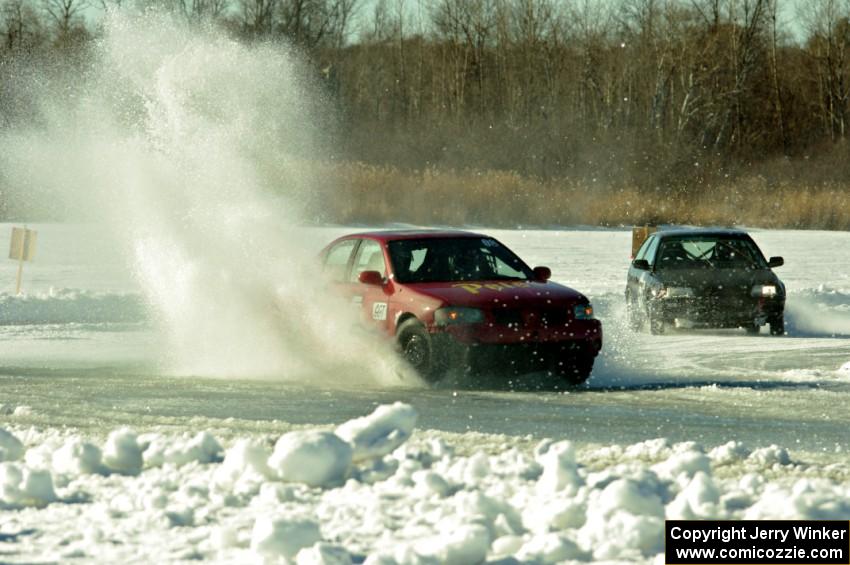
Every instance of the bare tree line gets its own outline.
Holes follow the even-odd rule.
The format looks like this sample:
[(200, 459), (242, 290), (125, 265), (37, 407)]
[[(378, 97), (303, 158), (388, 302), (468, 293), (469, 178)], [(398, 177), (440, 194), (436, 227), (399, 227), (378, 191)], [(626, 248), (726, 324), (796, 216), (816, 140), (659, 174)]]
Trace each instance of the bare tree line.
[[(844, 157), (850, 122), (850, 0), (808, 0), (791, 10), (784, 0), (143, 0), (159, 3), (190, 21), (216, 20), (226, 32), (248, 41), (277, 39), (295, 44), (307, 54), (343, 117), (345, 144), (350, 158), (418, 170), (434, 166), (511, 170), (543, 178), (574, 176), (641, 187), (686, 190), (761, 162), (810, 159), (822, 154), (836, 155), (832, 177), (850, 183)], [(81, 44), (98, 35), (97, 25), (84, 18), (94, 0), (0, 0), (1, 61), (35, 49), (61, 58), (60, 45)], [(121, 0), (100, 0), (99, 9), (121, 9)]]

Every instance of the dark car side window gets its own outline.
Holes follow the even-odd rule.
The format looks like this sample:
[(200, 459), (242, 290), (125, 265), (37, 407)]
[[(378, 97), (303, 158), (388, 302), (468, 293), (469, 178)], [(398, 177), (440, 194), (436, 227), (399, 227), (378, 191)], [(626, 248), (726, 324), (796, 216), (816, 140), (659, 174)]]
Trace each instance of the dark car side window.
[(644, 257), (650, 265), (653, 265), (655, 260), (656, 252), (658, 248), (660, 240), (660, 237), (652, 237), (646, 242), (650, 245), (647, 246), (646, 253)]
[(647, 252), (649, 248), (652, 243), (656, 238), (653, 236), (651, 236), (643, 242), (634, 258), (636, 260), (646, 259)]
[(347, 273), (350, 257), (357, 240), (345, 240), (331, 247), (326, 256), (323, 270), (326, 277), (330, 280), (336, 282), (343, 282)]

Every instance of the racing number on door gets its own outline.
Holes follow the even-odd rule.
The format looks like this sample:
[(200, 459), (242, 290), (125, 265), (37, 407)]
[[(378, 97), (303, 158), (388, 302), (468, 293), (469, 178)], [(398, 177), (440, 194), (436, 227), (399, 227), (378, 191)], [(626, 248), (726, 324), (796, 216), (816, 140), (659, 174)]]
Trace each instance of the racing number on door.
[(385, 321), (387, 318), (387, 312), (388, 306), (386, 302), (374, 302), (372, 308), (372, 316), (373, 320), (380, 321)]
[(376, 271), (386, 278), (386, 266), (382, 246), (375, 240), (363, 239), (355, 255), (349, 281), (354, 287), (354, 296), (362, 298), (362, 308), (363, 316), (366, 320), (383, 328), (387, 324), (388, 306), (387, 297), (382, 286), (359, 283), (359, 275), (365, 271)]

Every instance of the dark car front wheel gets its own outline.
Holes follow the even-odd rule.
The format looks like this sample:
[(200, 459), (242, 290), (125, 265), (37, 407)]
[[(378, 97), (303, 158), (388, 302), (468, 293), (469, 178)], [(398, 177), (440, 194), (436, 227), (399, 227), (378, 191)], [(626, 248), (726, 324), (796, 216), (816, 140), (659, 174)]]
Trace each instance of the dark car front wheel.
[(781, 314), (773, 318), (768, 321), (770, 326), (770, 334), (775, 336), (784, 335), (785, 329), (784, 314)]
[(648, 305), (647, 310), (647, 323), (650, 333), (654, 335), (659, 335), (664, 333), (667, 325), (662, 313), (658, 307), (652, 307), (652, 305)]
[(441, 357), (435, 347), (430, 335), (419, 321), (415, 319), (409, 319), (401, 324), (397, 331), (397, 341), (400, 352), (405, 361), (423, 378), (430, 382), (436, 382), (444, 376), (446, 368), (441, 361)]
[(633, 331), (638, 331), (642, 328), (644, 321), (643, 316), (641, 316), (638, 306), (637, 301), (628, 294), (626, 299), (627, 305), (627, 320), (629, 329)]
[(553, 373), (559, 377), (563, 378), (568, 385), (575, 386), (584, 383), (590, 377), (596, 356), (584, 353), (578, 355), (565, 357), (558, 360), (553, 369)]

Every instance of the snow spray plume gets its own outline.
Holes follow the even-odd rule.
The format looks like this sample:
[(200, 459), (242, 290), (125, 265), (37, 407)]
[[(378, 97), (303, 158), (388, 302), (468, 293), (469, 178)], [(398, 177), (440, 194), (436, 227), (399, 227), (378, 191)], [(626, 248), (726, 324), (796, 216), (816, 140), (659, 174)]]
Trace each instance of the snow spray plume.
[(346, 383), (366, 379), (386, 383), (398, 381), (389, 353), (377, 354), (374, 343), (358, 336), (353, 309), (321, 293), (314, 262), (317, 249), (299, 225), (299, 208), (311, 187), (310, 155), (321, 155), (308, 101), (314, 100), (293, 55), (277, 45), (247, 45), (229, 39), (213, 29), (193, 29), (162, 14), (108, 14), (103, 36), (90, 55), (92, 64), (81, 79), (58, 81), (34, 75), (18, 84), (31, 89), (39, 110), (28, 129), (17, 127), (0, 136), (0, 164), (7, 186), (23, 189), (17, 198), (37, 186), (39, 201), (58, 203), (76, 217), (82, 215), (102, 221), (125, 248), (147, 298), (168, 337), (170, 370), (186, 374), (309, 377)]

